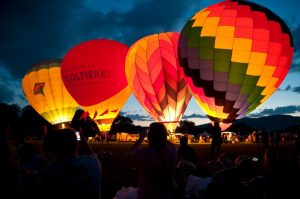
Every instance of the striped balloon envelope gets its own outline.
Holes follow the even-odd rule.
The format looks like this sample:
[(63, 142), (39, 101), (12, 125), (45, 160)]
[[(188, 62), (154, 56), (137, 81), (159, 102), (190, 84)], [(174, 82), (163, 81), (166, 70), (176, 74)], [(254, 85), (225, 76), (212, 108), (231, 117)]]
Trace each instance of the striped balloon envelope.
[(231, 123), (236, 119), (242, 118), (245, 114), (249, 113), (264, 102), (275, 92), (286, 76), (291, 64), (293, 55), (293, 42), (291, 32), (283, 20), (271, 11), (266, 8), (248, 1), (224, 1), (205, 8), (194, 15), (185, 25), (180, 34), (179, 49), (179, 60), (184, 69), (188, 84), (195, 98), (199, 105), (208, 117), (213, 121), (217, 121), (225, 123)]
[(179, 33), (173, 32), (168, 32), (164, 33), (154, 34), (142, 38), (134, 43), (130, 48), (126, 58), (126, 75), (128, 83), (131, 88), (134, 95), (139, 102), (154, 120), (165, 123), (166, 128), (171, 132), (173, 132), (177, 126), (191, 98), (191, 94), (185, 82), (183, 70), (179, 65), (177, 53), (178, 45)]

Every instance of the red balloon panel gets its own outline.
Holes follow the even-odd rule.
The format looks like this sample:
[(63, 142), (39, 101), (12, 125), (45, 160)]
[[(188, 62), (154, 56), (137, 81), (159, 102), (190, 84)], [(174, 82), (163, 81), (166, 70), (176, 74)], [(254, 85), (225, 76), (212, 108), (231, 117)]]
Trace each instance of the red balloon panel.
[(65, 56), (62, 63), (61, 71), (63, 82), (70, 93), (81, 106), (87, 106), (94, 105), (107, 99), (113, 96), (123, 89), (127, 86), (127, 82), (125, 74), (125, 60), (128, 49), (126, 45), (112, 40), (102, 39), (95, 39), (80, 44), (72, 48)]

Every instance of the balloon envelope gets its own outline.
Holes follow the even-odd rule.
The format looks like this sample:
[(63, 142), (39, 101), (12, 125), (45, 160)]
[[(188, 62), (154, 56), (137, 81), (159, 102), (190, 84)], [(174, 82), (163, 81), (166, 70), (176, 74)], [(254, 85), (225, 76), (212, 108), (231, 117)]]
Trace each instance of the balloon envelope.
[(288, 71), (291, 64), (293, 53), (293, 43), (290, 30), (280, 18), (269, 10), (263, 7), (248, 1), (225, 1), (210, 6), (196, 13), (186, 24), (180, 34), (179, 53), (180, 62), (184, 69), (188, 84), (196, 100), (202, 109), (212, 121), (220, 121), (226, 123), (230, 123), (239, 118), (252, 111), (258, 106), (266, 101), (275, 91), (284, 79)]
[(25, 75), (22, 80), (22, 86), (24, 94), (27, 100), (35, 110), (51, 124), (55, 124), (67, 122), (70, 122), (72, 119), (76, 110), (79, 106), (69, 93), (65, 87), (61, 79), (61, 60), (54, 60), (40, 63), (36, 65), (29, 71)]
[(172, 132), (176, 127), (178, 122), (181, 118), (191, 98), (191, 94), (184, 80), (184, 74), (181, 67), (179, 67), (177, 52), (179, 33), (172, 32), (156, 34), (142, 38), (130, 47), (126, 60), (126, 75), (128, 83), (132, 90), (134, 95), (139, 102), (152, 117), (155, 121), (164, 122), (168, 130)]
[(62, 78), (66, 87), (70, 93), (82, 108), (89, 112), (91, 117), (98, 123), (100, 130), (104, 131), (108, 131), (113, 120), (117, 116), (130, 94), (130, 89), (127, 82), (125, 74), (125, 60), (128, 49), (126, 45), (113, 40), (103, 39), (95, 39), (78, 44), (70, 49), (65, 56), (62, 63)]

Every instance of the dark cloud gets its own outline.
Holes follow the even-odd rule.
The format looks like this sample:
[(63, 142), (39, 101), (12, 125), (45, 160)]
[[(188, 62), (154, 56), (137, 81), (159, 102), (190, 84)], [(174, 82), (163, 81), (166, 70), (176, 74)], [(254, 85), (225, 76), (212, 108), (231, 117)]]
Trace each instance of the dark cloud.
[(69, 48), (81, 42), (96, 38), (111, 38), (125, 43), (129, 45), (143, 36), (164, 31), (180, 31), (173, 28), (178, 26), (178, 21), (183, 18), (186, 12), (182, 12), (190, 8), (193, 0), (183, 1), (163, 1), (159, 0), (143, 1), (135, 1), (130, 10), (123, 12), (119, 12), (112, 10), (104, 14), (100, 11), (91, 10), (87, 6), (83, 6), (80, 0), (65, 1), (61, 0), (41, 1), (36, 0), (20, 1), (7, 1), (0, 9), (1, 16), (0, 20), (1, 26), (1, 34), (0, 61), (9, 68), (14, 77), (21, 78), (32, 65), (44, 60), (62, 58)]
[(294, 72), (300, 72), (300, 37), (299, 39), (300, 31), (300, 24), (298, 24), (292, 31), (293, 38), (294, 44), (294, 54), (293, 61), (291, 66), (291, 70), (289, 71)]
[(291, 85), (287, 85), (286, 88), (279, 88), (276, 90), (281, 91), (290, 91), (292, 89)]
[(12, 90), (6, 85), (1, 82), (0, 81), (1, 93), (0, 98), (0, 102), (10, 103), (13, 100), (14, 96), (14, 91)]
[[(199, 2), (191, 0), (180, 1), (170, 0), (132, 0), (130, 6), (123, 10), (121, 9), (122, 5), (118, 5), (115, 9), (105, 9), (105, 12), (101, 12), (101, 2), (74, 0), (70, 1), (64, 0), (53, 0), (49, 1), (29, 0), (25, 1), (19, 0), (12, 0), (1, 3), (0, 10), (0, 22), (1, 26), (0, 39), (0, 63), (12, 76), (15, 80), (20, 82), (26, 72), (33, 65), (46, 60), (63, 58), (64, 54), (75, 45), (85, 41), (97, 38), (104, 38), (113, 39), (129, 45), (144, 36), (155, 33), (166, 31), (180, 31), (183, 26), (185, 21), (192, 16), (187, 16), (191, 9), (196, 10), (195, 5), (200, 6)], [(3, 91), (1, 99), (11, 100), (11, 98), (7, 98)], [(117, 1), (118, 4), (127, 3), (122, 1)], [(93, 7), (94, 3), (99, 9)]]
[(181, 31), (185, 21), (192, 16), (186, 16), (192, 8), (196, 13), (196, 5), (200, 6), (199, 2), (196, 2), (191, 0), (181, 1), (169, 0), (165, 1), (157, 0), (150, 0), (140, 1), (142, 0), (134, 2), (131, 9), (123, 12), (118, 12), (113, 10), (104, 14), (97, 12), (91, 12), (85, 13), (84, 17), (78, 22), (78, 26), (81, 27), (79, 31), (81, 30), (85, 32), (84, 35), (89, 35), (90, 38), (101, 37), (114, 39), (129, 45), (129, 46), (142, 37), (152, 34), (169, 31)]
[(125, 116), (133, 120), (144, 121), (152, 121), (153, 119), (148, 115), (133, 114), (129, 114), (125, 112), (120, 112), (120, 116), (121, 115)]
[(197, 118), (207, 118), (207, 116), (194, 113), (190, 115), (184, 115), (182, 119), (186, 119)]
[(299, 37), (300, 33), (300, 24), (298, 24), (293, 30), (292, 28), (293, 43), (294, 41), (295, 52), (299, 52), (300, 48), (299, 50), (300, 45), (300, 41)]
[(292, 91), (300, 94), (300, 86), (296, 87), (293, 87)]
[(294, 87), (290, 86), (292, 85), (287, 85), (285, 89), (277, 89), (280, 91), (291, 91), (296, 93), (300, 93), (300, 86)]
[(291, 90), (291, 85), (287, 85), (287, 88), (286, 86), (285, 91), (287, 91)]
[(258, 113), (249, 114), (249, 117), (259, 117), (271, 115), (279, 115), (290, 114), (300, 112), (300, 106), (294, 105), (290, 105), (292, 106), (278, 107), (274, 109), (265, 109)]

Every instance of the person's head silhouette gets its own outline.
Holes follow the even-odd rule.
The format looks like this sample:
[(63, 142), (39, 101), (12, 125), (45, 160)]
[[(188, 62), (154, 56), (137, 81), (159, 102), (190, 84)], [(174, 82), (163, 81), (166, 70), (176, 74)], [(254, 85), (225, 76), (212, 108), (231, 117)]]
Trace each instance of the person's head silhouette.
[(49, 147), (50, 151), (56, 156), (60, 159), (63, 159), (70, 158), (74, 157), (76, 153), (77, 141), (75, 130), (71, 128), (68, 128), (64, 129), (55, 129), (49, 132), (49, 142), (50, 140)]
[(187, 146), (188, 144), (188, 140), (187, 136), (184, 136), (180, 138), (180, 145), (183, 146)]
[(153, 147), (159, 150), (165, 147), (167, 140), (167, 132), (166, 128), (163, 123), (158, 122), (154, 122), (150, 124), (148, 134), (148, 138), (149, 146), (152, 147)]
[(215, 127), (219, 127), (219, 121), (215, 121), (214, 124)]

